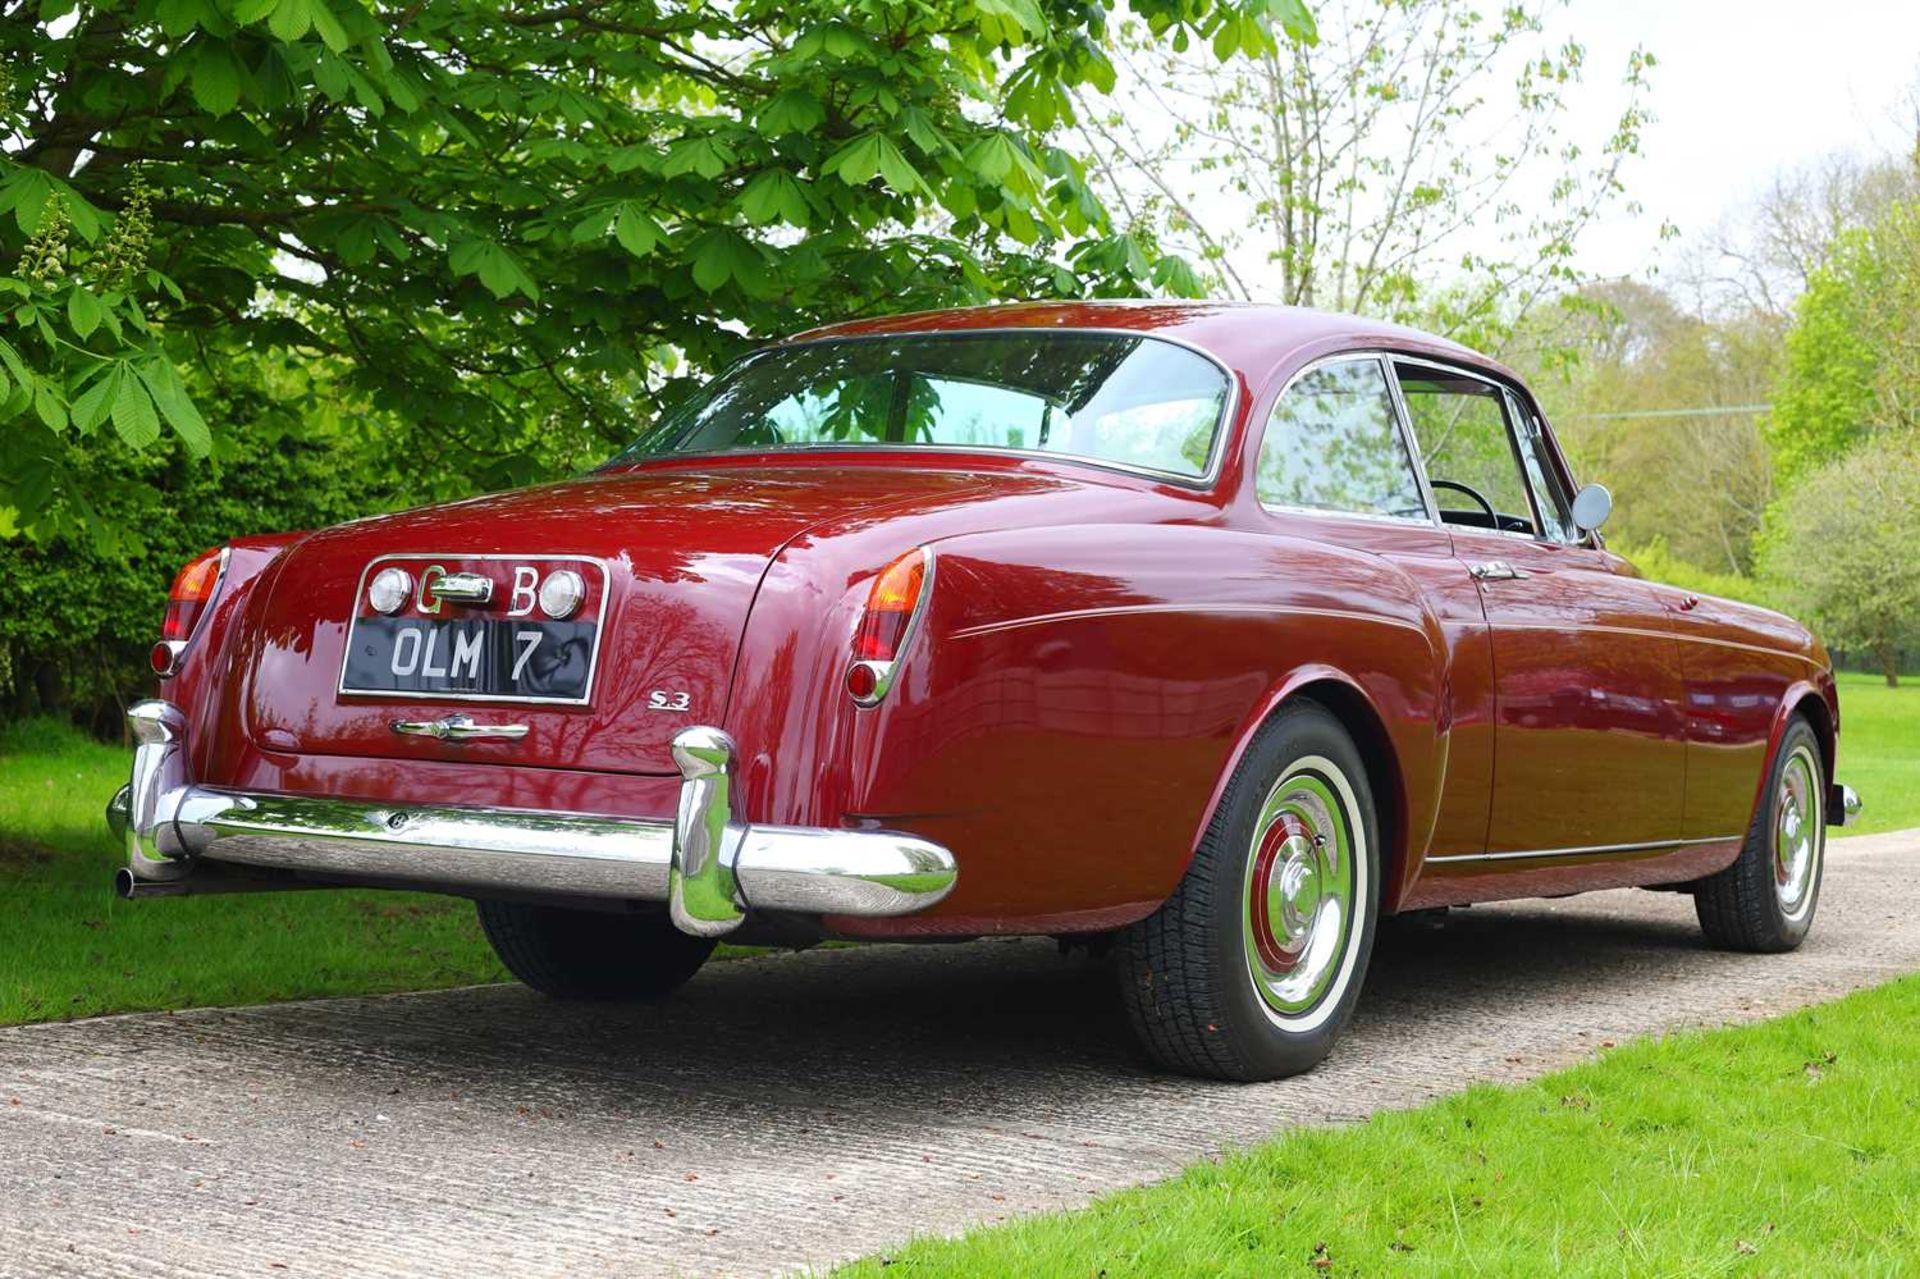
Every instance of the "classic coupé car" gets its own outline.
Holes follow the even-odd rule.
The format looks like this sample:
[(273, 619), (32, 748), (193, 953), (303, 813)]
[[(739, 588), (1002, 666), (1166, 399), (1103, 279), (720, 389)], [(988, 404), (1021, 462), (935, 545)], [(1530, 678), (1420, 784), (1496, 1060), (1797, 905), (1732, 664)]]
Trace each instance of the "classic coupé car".
[(1460, 346), (1400, 328), (1289, 308), (1119, 303), (1005, 306), (846, 324), (771, 345), (741, 361), (595, 473), (568, 482), (282, 536), (241, 538), (194, 561), (175, 580), (155, 661), (164, 696), (133, 708), (133, 780), (109, 808), (127, 843), (126, 896), (320, 885), (401, 885), (469, 896), (507, 968), (557, 997), (659, 997), (694, 975), (719, 937), (784, 944), (1039, 934), (1109, 941), (1124, 1003), (1149, 1053), (1167, 1068), (1239, 1080), (1283, 1076), (1319, 1062), (1353, 1010), (1381, 916), (1446, 905), (1633, 885), (1689, 890), (1710, 941), (1733, 949), (1788, 950), (1805, 936), (1818, 901), (1825, 831), (1858, 803), (1831, 780), (1839, 715), (1828, 656), (1807, 630), (1781, 615), (1648, 582), (1600, 541), (1606, 490), (1577, 487), (1534, 399), (1511, 373)]

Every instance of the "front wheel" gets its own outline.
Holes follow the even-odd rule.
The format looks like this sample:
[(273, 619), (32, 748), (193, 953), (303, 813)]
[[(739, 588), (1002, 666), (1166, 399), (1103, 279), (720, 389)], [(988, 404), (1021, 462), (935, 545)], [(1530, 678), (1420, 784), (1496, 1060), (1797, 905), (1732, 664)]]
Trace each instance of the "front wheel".
[(1325, 1058), (1353, 1011), (1371, 954), (1380, 894), (1377, 822), (1364, 762), (1338, 718), (1318, 703), (1303, 700), (1286, 706), (1261, 729), (1236, 769), (1187, 872), (1166, 904), (1116, 937), (1115, 962), (1129, 1018), (1150, 1055), (1166, 1068), (1195, 1075), (1245, 1081), (1279, 1078), (1309, 1070)]
[(1810, 929), (1819, 895), (1824, 859), (1827, 788), (1823, 753), (1814, 729), (1798, 714), (1785, 730), (1762, 800), (1738, 859), (1728, 868), (1695, 884), (1696, 914), (1709, 941), (1722, 949), (1756, 952), (1781, 952), (1796, 949)]
[(517, 979), (536, 990), (561, 999), (651, 1000), (663, 998), (691, 978), (710, 956), (716, 942), (679, 932), (663, 911), (637, 915), (483, 900), (476, 903), (482, 928), (500, 960)]

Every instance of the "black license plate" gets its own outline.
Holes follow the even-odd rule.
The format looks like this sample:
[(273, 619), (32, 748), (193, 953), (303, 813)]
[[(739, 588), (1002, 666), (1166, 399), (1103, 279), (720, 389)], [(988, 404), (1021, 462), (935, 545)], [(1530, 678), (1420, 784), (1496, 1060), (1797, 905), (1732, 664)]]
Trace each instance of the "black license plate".
[(538, 621), (528, 618), (452, 618), (362, 616), (350, 623), (347, 659), (341, 683), (342, 693), (580, 703), (589, 700), (598, 625), (589, 621)]

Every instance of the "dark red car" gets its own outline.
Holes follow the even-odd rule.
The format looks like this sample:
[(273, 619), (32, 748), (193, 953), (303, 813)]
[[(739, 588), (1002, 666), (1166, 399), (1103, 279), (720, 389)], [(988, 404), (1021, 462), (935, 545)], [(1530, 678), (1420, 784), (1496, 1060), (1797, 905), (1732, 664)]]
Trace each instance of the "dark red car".
[(1246, 1080), (1298, 1072), (1322, 1059), (1355, 1004), (1379, 917), (1420, 908), (1629, 885), (1687, 889), (1711, 940), (1737, 949), (1786, 950), (1806, 934), (1818, 898), (1824, 837), (1858, 802), (1830, 781), (1839, 713), (1828, 656), (1805, 628), (1776, 613), (1650, 583), (1600, 541), (1606, 490), (1578, 487), (1532, 396), (1509, 371), (1451, 343), (1400, 328), (1288, 308), (1107, 303), (994, 307), (842, 325), (773, 345), (741, 361), (595, 473), (567, 482), (291, 535), (234, 540), (181, 571), (155, 657), (164, 697), (134, 708), (134, 777), (110, 810), (128, 842), (128, 896), (323, 884), (411, 886), (470, 896), (507, 967), (557, 996), (658, 997), (692, 976), (719, 937), (778, 944), (1036, 934), (1109, 939), (1123, 999), (1152, 1056), (1174, 1069)]

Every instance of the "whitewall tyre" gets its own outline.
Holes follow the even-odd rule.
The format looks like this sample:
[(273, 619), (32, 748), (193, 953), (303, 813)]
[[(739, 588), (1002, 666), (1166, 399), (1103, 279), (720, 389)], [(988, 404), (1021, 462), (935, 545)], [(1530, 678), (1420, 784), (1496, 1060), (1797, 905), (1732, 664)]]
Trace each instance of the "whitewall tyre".
[(1184, 1073), (1234, 1080), (1273, 1079), (1306, 1071), (1324, 1059), (1354, 1010), (1372, 949), (1381, 889), (1378, 826), (1363, 759), (1336, 715), (1318, 703), (1302, 700), (1285, 705), (1260, 731), (1237, 766), (1191, 865), (1175, 891), (1155, 914), (1118, 934), (1114, 952), (1123, 1001), (1141, 1042), (1160, 1065)]
[(1759, 805), (1738, 859), (1729, 867), (1694, 884), (1697, 917), (1709, 941), (1719, 948), (1755, 952), (1780, 952), (1795, 949), (1809, 932), (1818, 902), (1824, 864), (1827, 782), (1823, 751), (1811, 724), (1796, 714), (1783, 735)]

